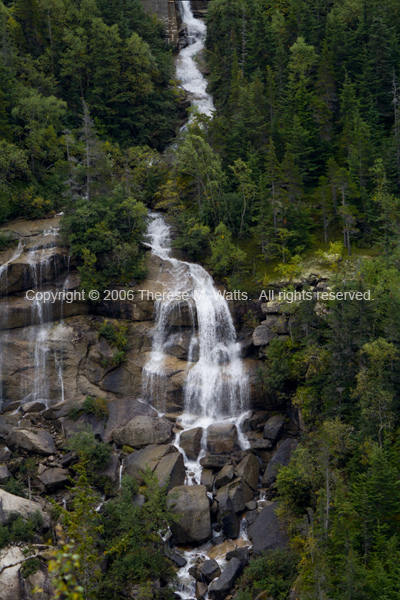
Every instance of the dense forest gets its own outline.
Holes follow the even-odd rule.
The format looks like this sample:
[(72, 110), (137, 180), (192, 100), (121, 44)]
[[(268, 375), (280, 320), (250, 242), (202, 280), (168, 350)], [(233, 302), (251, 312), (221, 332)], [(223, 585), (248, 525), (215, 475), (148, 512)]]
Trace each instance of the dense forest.
[[(160, 21), (147, 15), (138, 0), (8, 0), (0, 3), (0, 223), (20, 217), (40, 218), (63, 210), (62, 231), (79, 262), (83, 288), (140, 281), (146, 274), (143, 246), (148, 208), (164, 211), (178, 232), (174, 244), (192, 260), (205, 264), (217, 281), (257, 299), (261, 288), (308, 290), (308, 279), (302, 276), (308, 264), (318, 260), (330, 270), (329, 290), (371, 292), (372, 301), (292, 302), (283, 308), (290, 317), (290, 337), (271, 341), (260, 362), (259, 385), (269, 396), (282, 400), (303, 418), (301, 440), (288, 466), (281, 469), (271, 493), (280, 503), (280, 516), (290, 532), (290, 548), (262, 555), (245, 568), (235, 600), (252, 600), (262, 591), (275, 600), (288, 600), (292, 586), (300, 600), (394, 600), (400, 597), (400, 6), (398, 0), (210, 0), (208, 7), (204, 60), (215, 111), (211, 118), (192, 110), (188, 127), (179, 131), (179, 104), (183, 97)], [(100, 445), (88, 435), (71, 443), (82, 458), (73, 510), (64, 511), (65, 531), (78, 542), (74, 548), (66, 543), (53, 562), (60, 598), (120, 598), (128, 582), (143, 585), (155, 576), (169, 582), (174, 575), (154, 536), (173, 518), (155, 481), (148, 473), (143, 507), (131, 506), (138, 487), (128, 479), (102, 515), (94, 511), (99, 500), (85, 466), (98, 459)], [(247, 305), (243, 323), (255, 327), (260, 322)], [(1, 539), (20, 539), (10, 526)], [(107, 556), (107, 573), (101, 571), (103, 553)], [(70, 576), (71, 588), (63, 587), (66, 575)], [(0, 236), (0, 249), (10, 243)]]

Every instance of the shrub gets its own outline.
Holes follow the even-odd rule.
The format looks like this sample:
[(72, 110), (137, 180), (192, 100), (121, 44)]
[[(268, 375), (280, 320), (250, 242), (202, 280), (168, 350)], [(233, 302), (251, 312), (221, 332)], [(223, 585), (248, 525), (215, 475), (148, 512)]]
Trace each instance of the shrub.
[(276, 600), (287, 600), (289, 593), (297, 574), (297, 565), (299, 561), (299, 557), (291, 551), (287, 549), (278, 549), (265, 552), (259, 557), (252, 561), (246, 569), (239, 582), (240, 588), (246, 588), (242, 593), (241, 600), (247, 600), (249, 597), (250, 587), (256, 596), (257, 591), (266, 591), (266, 597), (272, 597)]
[(101, 420), (106, 421), (108, 418), (109, 413), (108, 410), (108, 405), (106, 400), (102, 398), (98, 398), (87, 396), (81, 406), (73, 405), (68, 412), (68, 417), (75, 421), (83, 414), (93, 414)]
[(39, 570), (41, 565), (39, 560), (40, 559), (37, 558), (24, 562), (21, 568), (21, 572), (24, 578), (27, 578), (31, 575), (35, 573)]
[(107, 466), (110, 460), (112, 449), (110, 445), (99, 442), (95, 437), (92, 431), (88, 429), (84, 429), (72, 436), (68, 441), (68, 449), (75, 452), (83, 459), (87, 460), (92, 468), (99, 469), (101, 470)]

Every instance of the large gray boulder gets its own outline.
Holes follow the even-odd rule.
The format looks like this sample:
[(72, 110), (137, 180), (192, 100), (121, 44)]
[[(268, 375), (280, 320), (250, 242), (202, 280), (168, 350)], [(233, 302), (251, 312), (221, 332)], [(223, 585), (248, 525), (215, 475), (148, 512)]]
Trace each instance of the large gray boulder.
[(140, 448), (152, 444), (165, 444), (172, 440), (172, 429), (173, 425), (168, 419), (146, 416), (137, 416), (132, 419), (124, 426), (114, 429), (112, 436), (115, 443), (121, 446), (126, 445), (136, 448)]
[(12, 448), (20, 448), (32, 453), (45, 456), (49, 456), (55, 453), (56, 449), (53, 438), (46, 430), (17, 429), (9, 439), (9, 443)]
[(231, 462), (230, 456), (226, 455), (220, 455), (208, 454), (200, 460), (200, 464), (203, 468), (210, 469), (220, 469), (227, 464)]
[(256, 456), (252, 453), (250, 453), (243, 458), (241, 462), (237, 465), (236, 470), (236, 474), (244, 479), (248, 486), (254, 490), (256, 490), (258, 485), (260, 469), (260, 462)]
[(225, 496), (228, 496), (231, 502), (232, 509), (236, 514), (244, 511), (246, 507), (246, 503), (250, 501), (253, 496), (253, 492), (246, 482), (243, 478), (237, 478), (219, 490), (216, 496), (216, 500), (221, 506), (226, 504)]
[(201, 441), (203, 433), (203, 428), (198, 427), (185, 431), (183, 431), (180, 436), (180, 446), (184, 451), (189, 461), (190, 460), (197, 460), (199, 454), (201, 449)]
[(229, 423), (216, 423), (209, 426), (207, 430), (207, 449), (210, 453), (218, 455), (219, 454), (228, 454), (238, 448), (239, 448), (238, 439), (238, 434), (236, 425)]
[(111, 441), (113, 430), (126, 424), (132, 419), (137, 416), (144, 416), (157, 417), (157, 411), (147, 403), (130, 397), (113, 400), (108, 402), (108, 419), (106, 425), (104, 437), (105, 441), (107, 442)]
[(208, 584), (216, 578), (221, 575), (221, 570), (216, 560), (214, 559), (210, 559), (202, 563), (198, 570), (200, 574), (203, 578)]
[(240, 575), (243, 569), (243, 562), (237, 558), (232, 558), (228, 563), (221, 575), (218, 579), (214, 580), (209, 588), (208, 593), (210, 600), (224, 600), (234, 585), (236, 580)]
[(266, 423), (264, 428), (263, 435), (264, 439), (267, 439), (274, 443), (278, 440), (284, 425), (285, 417), (281, 415), (275, 415), (269, 419)]
[(169, 445), (151, 445), (129, 455), (124, 462), (124, 473), (134, 477), (141, 486), (144, 482), (143, 475), (147, 468), (152, 472), (154, 472), (159, 464), (162, 458), (172, 453), (176, 454), (180, 454), (175, 446)]
[(169, 492), (167, 501), (170, 508), (175, 514), (179, 515), (179, 521), (171, 525), (171, 529), (173, 534), (176, 545), (199, 544), (203, 543), (210, 539), (212, 534), (209, 502), (207, 494), (206, 487), (202, 485), (195, 485), (193, 486), (179, 486), (174, 488)]
[(279, 503), (275, 502), (268, 505), (263, 508), (254, 522), (248, 529), (248, 534), (253, 543), (253, 553), (257, 555), (264, 551), (287, 547), (288, 543), (288, 537), (275, 512), (275, 511)]
[(279, 446), (279, 447), (272, 457), (266, 469), (262, 480), (262, 484), (268, 486), (272, 484), (276, 479), (278, 471), (281, 466), (287, 466), (289, 463), (291, 454), (298, 444), (296, 440), (290, 438), (286, 438)]
[(64, 469), (60, 468), (51, 468), (45, 470), (42, 474), (38, 476), (39, 481), (42, 483), (45, 489), (46, 493), (51, 493), (63, 488), (67, 486), (70, 482), (68, 471)]
[(0, 522), (4, 524), (12, 513), (17, 513), (25, 518), (29, 518), (35, 511), (39, 511), (43, 518), (46, 526), (49, 526), (49, 517), (43, 512), (39, 503), (14, 495), (0, 489)]
[(162, 487), (168, 483), (167, 490), (168, 491), (175, 487), (182, 486), (185, 481), (185, 468), (183, 459), (183, 455), (179, 452), (175, 452), (162, 457), (155, 470), (155, 475), (157, 476), (160, 487)]
[[(15, 566), (4, 569), (0, 576), (0, 596), (1, 600), (21, 600), (21, 586), (20, 563)], [(23, 560), (25, 556), (21, 548), (17, 546), (13, 546), (0, 550), (0, 570), (7, 566), (12, 565)]]

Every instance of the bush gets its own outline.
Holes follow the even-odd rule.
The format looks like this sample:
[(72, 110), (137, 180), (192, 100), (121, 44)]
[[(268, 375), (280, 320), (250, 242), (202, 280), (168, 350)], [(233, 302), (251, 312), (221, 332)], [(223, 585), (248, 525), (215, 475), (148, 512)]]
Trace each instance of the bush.
[(241, 600), (246, 600), (252, 596), (248, 593), (254, 589), (254, 594), (261, 591), (267, 592), (265, 597), (271, 597), (275, 600), (288, 600), (290, 590), (297, 576), (297, 565), (299, 561), (299, 557), (291, 551), (287, 549), (278, 549), (265, 552), (259, 557), (252, 561), (246, 569), (239, 582), (240, 588), (246, 588), (242, 592), (242, 596)]
[(4, 547), (13, 542), (32, 542), (34, 538), (35, 533), (40, 531), (43, 526), (43, 517), (39, 511), (35, 511), (30, 518), (25, 519), (20, 515), (16, 513), (11, 514), (5, 524), (0, 524), (0, 547)]
[(37, 558), (24, 562), (21, 568), (21, 571), (22, 575), (25, 579), (27, 578), (31, 575), (35, 573), (41, 568), (40, 560)]
[(112, 449), (110, 445), (99, 442), (95, 437), (92, 431), (88, 429), (84, 429), (69, 438), (67, 446), (69, 450), (76, 452), (81, 458), (87, 460), (92, 468), (100, 470), (107, 467), (111, 457)]
[[(99, 327), (98, 338), (102, 336), (109, 342), (111, 346), (116, 348), (117, 350), (113, 357), (112, 361), (115, 366), (120, 366), (125, 358), (125, 352), (129, 347), (128, 332), (128, 328), (127, 326), (116, 322), (112, 323), (107, 320)], [(108, 361), (103, 361), (104, 366), (108, 366)]]

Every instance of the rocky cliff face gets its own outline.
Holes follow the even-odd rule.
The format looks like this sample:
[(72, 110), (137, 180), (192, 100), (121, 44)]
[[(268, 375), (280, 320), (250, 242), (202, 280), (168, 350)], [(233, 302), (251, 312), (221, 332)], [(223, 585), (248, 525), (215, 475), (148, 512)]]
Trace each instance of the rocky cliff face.
[[(74, 458), (67, 450), (65, 441), (83, 425), (90, 428), (103, 443), (113, 443), (114, 450), (108, 466), (100, 476), (115, 488), (122, 469), (142, 483), (143, 470), (149, 465), (161, 483), (168, 482), (175, 509), (182, 517), (174, 529), (171, 544), (198, 545), (212, 539), (213, 545), (204, 564), (198, 563), (180, 576), (187, 589), (198, 588), (198, 598), (209, 589), (209, 597), (226, 598), (248, 558), (250, 549), (238, 555), (232, 553), (238, 545), (251, 548), (251, 542), (240, 534), (244, 524), (250, 525), (255, 553), (284, 545), (287, 541), (274, 513), (273, 492), (278, 465), (287, 463), (295, 445), (296, 428), (284, 415), (275, 413), (286, 408), (261, 390), (257, 382), (258, 359), (272, 338), (288, 334), (288, 324), (278, 305), (266, 304), (253, 306), (261, 324), (255, 329), (242, 325), (241, 306), (230, 305), (237, 328), (243, 361), (249, 378), (251, 408), (239, 431), (234, 423), (215, 423), (204, 427), (182, 430), (180, 418), (183, 409), (184, 389), (189, 370), (198, 359), (190, 346), (193, 330), (198, 327), (196, 314), (183, 301), (168, 313), (168, 326), (174, 335), (164, 365), (166, 391), (163, 396), (162, 417), (146, 400), (143, 371), (151, 353), (155, 327), (155, 302), (149, 296), (168, 288), (171, 272), (167, 261), (149, 252), (147, 279), (134, 288), (135, 300), (91, 302), (75, 294), (75, 300), (60, 299), (60, 292), (79, 292), (79, 274), (59, 233), (60, 217), (46, 220), (10, 223), (0, 228), (0, 232), (14, 242), (13, 246), (0, 254), (0, 374), (2, 407), (0, 417), (0, 486), (17, 477), (20, 461), (27, 457), (34, 457), (36, 469), (32, 482), (34, 492), (33, 501), (44, 516), (44, 527), (48, 526), (50, 507), (44, 498), (50, 494), (59, 503), (67, 501), (71, 493), (65, 490), (73, 471)], [(107, 320), (125, 329), (128, 345), (122, 362), (114, 363), (115, 348), (99, 331)], [(37, 583), (21, 583), (20, 567), (0, 573), (0, 587), (5, 581), (10, 591), (5, 600), (18, 600)], [(27, 501), (0, 488), (0, 520), (6, 521), (13, 510), (25, 516)], [(84, 411), (85, 396), (105, 399), (108, 406), (106, 419)], [(223, 572), (211, 562), (216, 558), (230, 561)], [(0, 568), (18, 550), (14, 547), (0, 559)], [(33, 300), (38, 294), (53, 294), (55, 301)], [(248, 449), (242, 449), (238, 434), (246, 436)], [(175, 436), (181, 434), (181, 454), (174, 443)], [(46, 579), (46, 572), (34, 574), (32, 581)], [(199, 472), (185, 468), (199, 460)], [(185, 560), (177, 554), (175, 561), (181, 568)], [(157, 406), (157, 394), (153, 391), (153, 404)]]
[(147, 12), (154, 14), (165, 24), (168, 41), (172, 44), (175, 50), (177, 50), (179, 46), (179, 31), (181, 24), (181, 15), (180, 11), (179, 0), (139, 0)]

